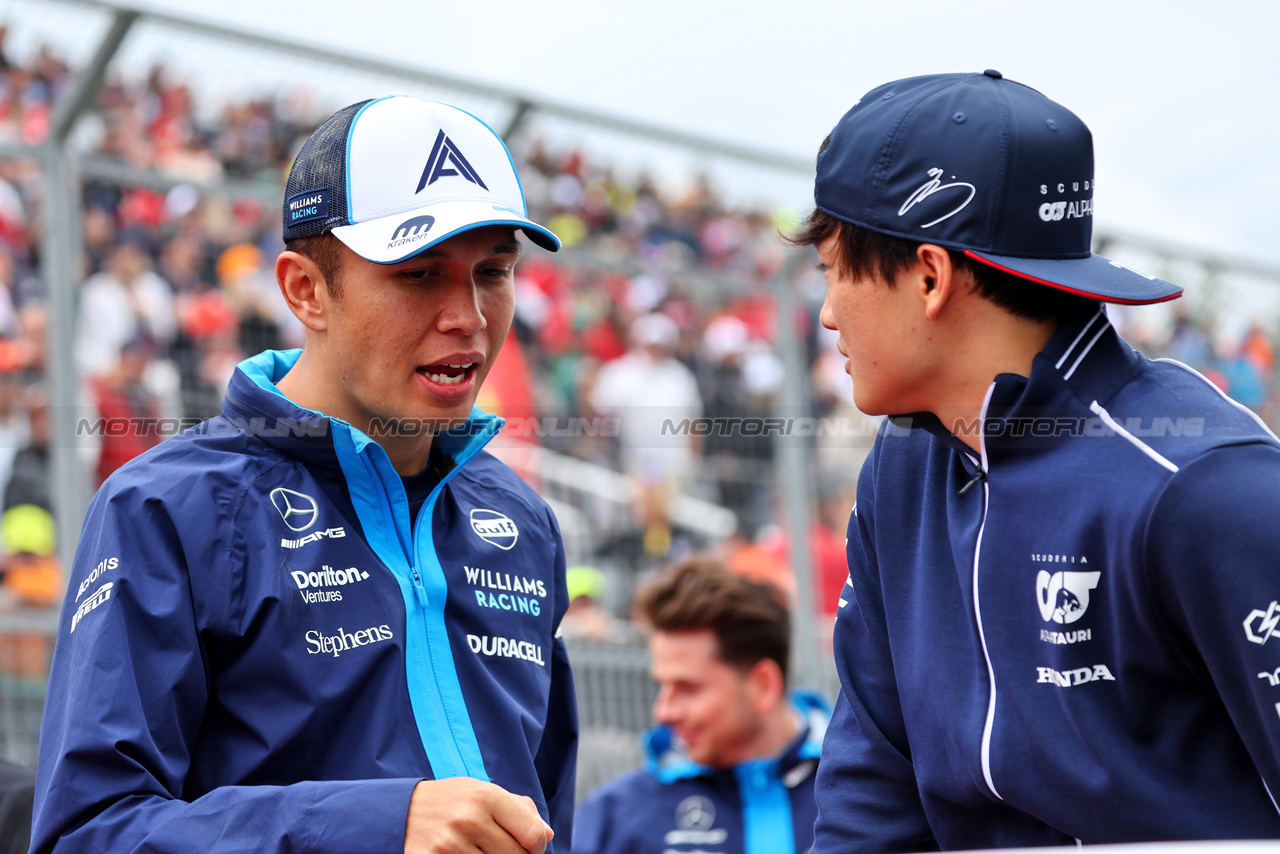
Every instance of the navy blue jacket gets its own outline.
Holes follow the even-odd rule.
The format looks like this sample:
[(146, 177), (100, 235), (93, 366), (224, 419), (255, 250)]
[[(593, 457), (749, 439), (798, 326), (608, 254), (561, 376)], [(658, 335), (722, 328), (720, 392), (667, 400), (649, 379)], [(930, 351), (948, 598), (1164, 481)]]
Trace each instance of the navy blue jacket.
[(1064, 323), (1035, 360), (1029, 378), (1000, 374), (987, 392), (981, 458), (928, 416), (886, 421), (861, 475), (847, 542), (850, 576), (838, 613), (834, 641), (842, 687), (821, 761), (815, 852), (893, 851), (1209, 838), (1280, 837), (1280, 714), (1280, 443), (1257, 419), (1185, 365), (1148, 360), (1128, 347), (1099, 310)]
[(817, 694), (797, 692), (792, 696), (806, 723), (801, 733), (779, 757), (749, 761), (723, 770), (695, 764), (674, 749), (672, 731), (659, 725), (645, 737), (646, 767), (632, 771), (601, 787), (582, 804), (577, 815), (573, 854), (663, 854), (667, 852), (701, 852), (721, 854), (780, 854), (809, 851), (816, 812), (813, 795), (814, 779), (823, 736), (829, 719), (829, 704)]
[(476, 409), (466, 428), (434, 438), (456, 465), (425, 501), (411, 529), (405, 489), (382, 447), (344, 422), (293, 406), (273, 385), (298, 358), (295, 352), (263, 354), (241, 364), (230, 385), (221, 416), (174, 437), (115, 473), (91, 503), (68, 584), (42, 725), (32, 850), (109, 851), (401, 852), (410, 795), (419, 780), (470, 775), (532, 798), (556, 832), (555, 850), (566, 851), (571, 832), (578, 733), (573, 687), (558, 624), (566, 608), (563, 548), (555, 518), (541, 498), (483, 448), (502, 423)]

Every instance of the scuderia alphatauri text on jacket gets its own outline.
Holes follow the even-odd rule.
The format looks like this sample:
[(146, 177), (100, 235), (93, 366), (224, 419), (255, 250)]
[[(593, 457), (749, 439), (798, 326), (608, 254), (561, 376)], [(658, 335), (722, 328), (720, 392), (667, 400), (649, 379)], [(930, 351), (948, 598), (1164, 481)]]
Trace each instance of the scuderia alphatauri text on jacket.
[(411, 523), (405, 490), (382, 448), (349, 425), (294, 406), (274, 387), (298, 356), (270, 351), (241, 364), (231, 382), (222, 415), (165, 442), (112, 476), (92, 502), (70, 580), (46, 703), (35, 827), (36, 850), (136, 850), (401, 852), (409, 797), (419, 779), (470, 775), (532, 798), (557, 835), (549, 850), (567, 850), (571, 832), (577, 735), (573, 685), (558, 625), (565, 610), (564, 552), (555, 518), (541, 498), (483, 448), (502, 423), (476, 409), (463, 429), (434, 437), (451, 465)]

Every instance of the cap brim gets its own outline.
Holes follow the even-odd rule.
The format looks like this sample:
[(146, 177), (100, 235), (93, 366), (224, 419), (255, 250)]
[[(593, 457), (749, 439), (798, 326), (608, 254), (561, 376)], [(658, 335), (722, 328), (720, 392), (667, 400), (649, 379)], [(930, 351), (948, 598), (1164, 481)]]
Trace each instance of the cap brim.
[(964, 249), (964, 254), (974, 260), (1033, 282), (1089, 298), (1120, 304), (1146, 304), (1162, 302), (1182, 296), (1183, 289), (1166, 281), (1137, 272), (1099, 255), (1076, 259), (1044, 259), (1004, 256)]
[(448, 201), (376, 219), (332, 229), (332, 233), (356, 254), (374, 263), (385, 264), (399, 263), (460, 233), (488, 226), (508, 226), (521, 229), (533, 243), (552, 252), (560, 248), (560, 240), (554, 233), (512, 209), (496, 205), (489, 201)]

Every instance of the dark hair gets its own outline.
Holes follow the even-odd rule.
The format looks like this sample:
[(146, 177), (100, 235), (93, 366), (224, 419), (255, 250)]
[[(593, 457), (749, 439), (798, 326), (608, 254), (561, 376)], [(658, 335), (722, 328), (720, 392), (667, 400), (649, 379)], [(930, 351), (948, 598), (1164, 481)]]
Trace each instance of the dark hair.
[[(918, 248), (924, 242), (880, 233), (839, 219), (816, 208), (792, 234), (782, 236), (786, 242), (799, 246), (816, 245), (838, 229), (840, 236), (836, 261), (837, 272), (857, 278), (868, 278), (875, 271), (892, 288), (899, 273), (916, 262)], [(977, 294), (1015, 315), (1036, 321), (1060, 319), (1080, 311), (1095, 301), (1025, 279), (976, 261), (959, 251), (947, 248), (954, 269), (966, 271), (973, 277)], [(831, 144), (829, 135), (819, 147), (819, 156)]]
[(336, 300), (341, 297), (341, 281), (342, 255), (338, 239), (327, 232), (322, 234), (296, 238), (286, 241), (285, 246), (286, 250), (298, 253), (312, 260), (326, 281), (331, 297)]
[(785, 680), (788, 674), (791, 622), (782, 592), (772, 585), (732, 573), (718, 560), (696, 556), (675, 565), (641, 587), (635, 599), (636, 613), (655, 630), (666, 633), (710, 629), (716, 637), (719, 659), (744, 671), (769, 658), (777, 663)]

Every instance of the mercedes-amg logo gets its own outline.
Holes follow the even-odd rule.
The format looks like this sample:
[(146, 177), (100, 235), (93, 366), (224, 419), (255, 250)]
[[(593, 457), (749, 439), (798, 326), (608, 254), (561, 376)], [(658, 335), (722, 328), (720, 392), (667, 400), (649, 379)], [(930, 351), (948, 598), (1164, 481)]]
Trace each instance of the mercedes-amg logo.
[(276, 488), (270, 494), (271, 501), (280, 514), (285, 523), (292, 531), (299, 532), (305, 530), (313, 525), (318, 517), (318, 508), (314, 499), (307, 495), (284, 488)]
[(675, 815), (677, 827), (684, 830), (709, 830), (715, 823), (715, 806), (707, 797), (694, 795), (686, 798), (677, 807)]

